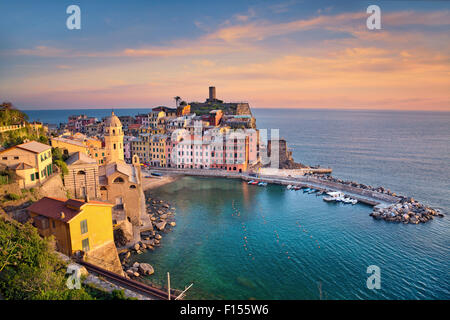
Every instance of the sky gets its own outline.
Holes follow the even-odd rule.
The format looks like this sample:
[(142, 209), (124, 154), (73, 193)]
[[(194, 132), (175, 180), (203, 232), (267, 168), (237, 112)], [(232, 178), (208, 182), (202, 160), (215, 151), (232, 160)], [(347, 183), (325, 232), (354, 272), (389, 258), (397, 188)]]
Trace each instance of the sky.
[[(0, 101), (11, 101), (16, 107), (27, 109), (120, 108), (147, 108), (162, 105), (171, 106), (175, 104), (174, 95), (189, 102), (206, 100), (209, 86), (215, 86), (218, 98), (227, 101), (248, 101), (252, 108), (333, 108), (356, 109), (436, 110), (450, 111), (450, 1), (334, 1), (316, 0), (248, 1), (242, 0), (213, 1), (171, 1), (101, 0), (9, 1), (0, 0)], [(369, 30), (366, 25), (368, 6), (374, 4), (381, 8), (381, 30)], [(74, 4), (81, 8), (81, 30), (68, 30), (66, 8)]]

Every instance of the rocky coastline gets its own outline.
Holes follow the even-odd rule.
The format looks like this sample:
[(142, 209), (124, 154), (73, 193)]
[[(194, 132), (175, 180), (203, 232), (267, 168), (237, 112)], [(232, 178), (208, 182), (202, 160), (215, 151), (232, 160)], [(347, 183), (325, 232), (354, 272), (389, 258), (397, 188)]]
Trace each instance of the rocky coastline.
[(397, 194), (394, 192), (381, 186), (377, 187), (366, 185), (352, 181), (348, 181), (336, 178), (329, 175), (316, 175), (310, 174), (319, 179), (347, 185), (353, 187), (380, 193), (398, 198), (398, 202), (385, 207), (375, 206), (373, 212), (369, 214), (369, 215), (378, 220), (384, 220), (388, 222), (401, 222), (405, 224), (414, 224), (425, 223), (432, 220), (436, 217), (444, 218), (444, 214), (438, 210), (425, 205), (412, 198)]
[(400, 203), (394, 204), (384, 208), (381, 208), (376, 206), (370, 216), (378, 220), (382, 219), (389, 222), (401, 222), (405, 224), (414, 224), (425, 223), (432, 220), (436, 217), (441, 217), (441, 218), (445, 215), (438, 210), (422, 204), (416, 201), (412, 198), (401, 201)]
[(141, 232), (141, 241), (137, 242), (130, 248), (120, 253), (119, 256), (123, 269), (127, 277), (132, 278), (138, 278), (145, 275), (152, 275), (154, 271), (153, 267), (147, 263), (139, 263), (137, 262), (131, 263), (131, 259), (132, 255), (139, 255), (149, 250), (153, 250), (161, 245), (163, 235), (173, 230), (176, 225), (175, 218), (176, 212), (176, 208), (172, 207), (168, 202), (158, 199), (147, 197), (146, 200), (146, 209), (152, 223), (152, 230)]

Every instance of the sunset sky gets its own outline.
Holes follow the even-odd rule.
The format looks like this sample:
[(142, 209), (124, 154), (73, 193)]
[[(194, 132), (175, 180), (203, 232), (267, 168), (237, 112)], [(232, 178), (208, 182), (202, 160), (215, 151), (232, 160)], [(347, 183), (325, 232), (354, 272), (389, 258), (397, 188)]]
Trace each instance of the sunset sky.
[[(205, 101), (209, 86), (216, 85), (218, 98), (228, 101), (248, 101), (254, 108), (334, 108), (424, 110), (450, 110), (450, 3), (445, 1), (276, 1), (71, 1), (18, 1), (0, 1), (0, 101), (10, 101), (19, 108), (33, 109), (94, 108), (136, 108), (162, 105), (173, 106), (176, 94), (187, 101)], [(66, 25), (66, 7), (75, 3), (81, 7), (81, 30), (67, 30)], [(372, 4), (380, 5), (382, 15), (382, 30), (367, 30), (367, 7)]]

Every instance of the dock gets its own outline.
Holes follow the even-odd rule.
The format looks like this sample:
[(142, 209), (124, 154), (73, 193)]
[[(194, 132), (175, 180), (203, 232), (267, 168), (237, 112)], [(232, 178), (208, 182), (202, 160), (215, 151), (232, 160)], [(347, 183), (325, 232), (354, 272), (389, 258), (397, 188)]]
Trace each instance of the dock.
[(400, 198), (383, 193), (355, 187), (341, 183), (330, 181), (322, 180), (315, 177), (301, 175), (297, 176), (253, 175), (246, 173), (229, 172), (220, 170), (192, 169), (157, 168), (153, 168), (148, 171), (172, 175), (195, 176), (240, 179), (245, 181), (256, 180), (272, 184), (285, 185), (293, 185), (305, 188), (313, 188), (323, 192), (336, 191), (342, 192), (347, 196), (355, 199), (359, 202), (371, 206), (386, 206), (400, 202)]

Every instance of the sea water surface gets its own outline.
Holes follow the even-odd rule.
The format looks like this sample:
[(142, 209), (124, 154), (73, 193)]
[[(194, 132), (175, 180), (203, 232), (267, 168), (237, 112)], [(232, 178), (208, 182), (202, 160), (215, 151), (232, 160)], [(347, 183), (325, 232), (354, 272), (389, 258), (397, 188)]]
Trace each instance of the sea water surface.
[[(238, 180), (198, 178), (187, 177), (151, 191), (150, 196), (168, 200), (176, 209), (176, 226), (172, 232), (164, 234), (161, 247), (134, 257), (138, 261), (147, 261), (155, 267), (155, 274), (147, 278), (156, 283), (166, 285), (166, 274), (170, 271), (172, 287), (181, 289), (194, 282), (187, 298), (199, 299), (450, 299), (450, 216), (419, 225), (406, 225), (374, 220), (369, 215), (371, 207), (359, 204), (353, 205), (325, 203), (321, 197), (272, 185), (265, 187), (250, 186)], [(396, 192), (410, 196), (450, 214), (450, 112), (421, 112), (314, 110), (251, 109), (257, 119), (258, 128), (278, 128), (292, 150), (295, 160), (306, 164), (332, 167), (334, 176), (376, 186), (382, 185)], [(366, 285), (367, 269), (372, 264), (381, 268), (381, 290), (369, 290)], [(53, 111), (38, 112), (40, 120), (47, 122), (45, 113), (51, 112), (56, 123), (66, 121), (69, 111), (58, 119)], [(118, 109), (116, 114), (134, 114), (144, 110)], [(107, 115), (110, 110), (96, 112), (90, 114), (100, 118)]]

